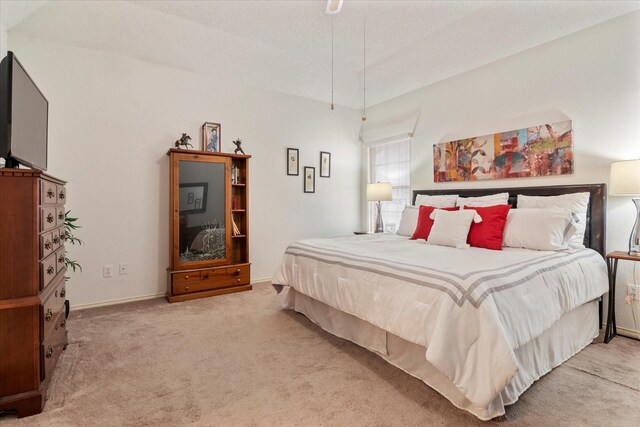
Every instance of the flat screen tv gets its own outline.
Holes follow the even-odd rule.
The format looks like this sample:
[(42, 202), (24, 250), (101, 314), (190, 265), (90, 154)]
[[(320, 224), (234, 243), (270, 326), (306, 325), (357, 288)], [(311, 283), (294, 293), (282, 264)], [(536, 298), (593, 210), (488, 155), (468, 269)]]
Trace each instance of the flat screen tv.
[(48, 128), (48, 102), (42, 93), (13, 53), (9, 51), (7, 55), (0, 63), (0, 157), (5, 158), (5, 167), (17, 167), (21, 165), (43, 170), (47, 170)]

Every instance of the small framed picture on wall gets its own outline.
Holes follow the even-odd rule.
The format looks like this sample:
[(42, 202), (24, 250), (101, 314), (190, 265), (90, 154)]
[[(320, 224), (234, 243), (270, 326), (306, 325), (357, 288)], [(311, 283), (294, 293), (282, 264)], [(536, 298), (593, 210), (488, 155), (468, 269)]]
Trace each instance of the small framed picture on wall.
[(315, 193), (315, 167), (304, 167), (304, 192), (307, 193)]
[(221, 125), (218, 123), (205, 122), (202, 127), (202, 143), (203, 151), (214, 152), (221, 152)]
[(299, 176), (299, 161), (298, 163), (299, 155), (299, 150), (294, 148), (287, 148), (287, 175)]
[(330, 177), (331, 167), (331, 153), (327, 152), (320, 152), (320, 169), (319, 176), (322, 177)]

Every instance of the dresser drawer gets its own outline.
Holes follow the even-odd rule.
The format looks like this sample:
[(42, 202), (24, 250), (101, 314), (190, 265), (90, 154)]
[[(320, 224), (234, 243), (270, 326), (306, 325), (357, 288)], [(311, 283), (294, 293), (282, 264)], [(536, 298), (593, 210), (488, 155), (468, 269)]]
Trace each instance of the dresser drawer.
[(45, 288), (57, 274), (57, 267), (56, 252), (52, 253), (40, 262), (40, 277), (41, 289)]
[(227, 267), (226, 270), (226, 274), (229, 276), (248, 276), (250, 273), (250, 267), (247, 263), (246, 265), (242, 265), (231, 267)]
[(56, 265), (57, 263), (56, 272), (58, 273), (62, 271), (65, 267), (65, 249), (63, 245), (55, 254), (56, 254)]
[(231, 277), (225, 275), (221, 276), (216, 276), (192, 282), (174, 282), (172, 285), (173, 294), (184, 294), (193, 292), (197, 292), (215, 289), (250, 284), (249, 276), (235, 276)]
[(58, 229), (59, 235), (60, 245), (62, 246), (66, 241), (65, 227), (62, 227)]
[(65, 280), (62, 275), (59, 280), (57, 280), (52, 289), (45, 290), (46, 295), (41, 305), (41, 314), (42, 334), (41, 338), (44, 342), (48, 335), (48, 331), (55, 326), (55, 320), (60, 314), (65, 312), (64, 302), (66, 298)]
[(53, 245), (52, 247), (54, 251), (58, 249), (61, 245), (61, 243), (59, 235), (59, 229), (54, 229), (51, 233), (52, 237), (52, 241)]
[(65, 212), (64, 207), (59, 207), (57, 208), (56, 209), (56, 226), (58, 226), (59, 227), (64, 225), (65, 216)]
[(41, 207), (40, 210), (40, 231), (47, 231), (52, 229), (56, 227), (57, 223), (56, 212), (56, 207)]
[(172, 274), (172, 283), (187, 283), (196, 282), (200, 280), (200, 271), (190, 271), (188, 272), (184, 272)]
[(54, 246), (52, 238), (52, 232), (47, 232), (40, 235), (40, 259), (47, 257), (54, 250)]
[(57, 196), (58, 192), (57, 185), (48, 181), (44, 180), (40, 180), (40, 205), (55, 205), (58, 201)]
[(66, 202), (66, 190), (64, 186), (60, 185), (58, 185), (57, 188), (57, 195), (58, 203), (62, 205), (64, 205)]
[(40, 346), (41, 360), (41, 381), (45, 382), (46, 380), (48, 386), (48, 382), (62, 352), (66, 348), (66, 343), (58, 343), (56, 344), (44, 343)]
[(63, 310), (57, 314), (49, 324), (45, 325), (42, 341), (43, 345), (57, 345), (62, 343), (66, 343), (66, 327), (67, 321), (64, 310)]

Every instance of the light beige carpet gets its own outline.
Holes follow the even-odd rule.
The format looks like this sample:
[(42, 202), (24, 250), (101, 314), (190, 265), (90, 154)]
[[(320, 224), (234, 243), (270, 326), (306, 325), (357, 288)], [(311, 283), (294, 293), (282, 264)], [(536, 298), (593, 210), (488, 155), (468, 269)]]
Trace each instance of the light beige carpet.
[(75, 312), (69, 322), (70, 342), (53, 377), (48, 401), (42, 414), (18, 420), (15, 416), (0, 416), (1, 426), (171, 426), (194, 425), (236, 426), (333, 426), (520, 425), (569, 425), (640, 426), (640, 342), (617, 336), (609, 345), (595, 343), (533, 385), (516, 404), (508, 407), (506, 420), (484, 423), (455, 407), (420, 381), (391, 366), (374, 354), (351, 343), (328, 334), (301, 315), (280, 309), (273, 288), (261, 283), (253, 291), (170, 305), (161, 299)]

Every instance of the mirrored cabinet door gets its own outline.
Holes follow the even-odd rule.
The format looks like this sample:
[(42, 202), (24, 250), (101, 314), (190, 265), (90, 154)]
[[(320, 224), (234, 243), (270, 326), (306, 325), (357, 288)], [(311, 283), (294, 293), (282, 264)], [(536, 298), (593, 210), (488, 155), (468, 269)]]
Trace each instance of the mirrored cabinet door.
[(173, 184), (173, 244), (173, 256), (174, 266), (181, 268), (192, 268), (229, 263), (230, 247), (231, 231), (229, 221), (229, 202), (231, 198), (231, 189), (227, 178), (230, 168), (230, 160), (223, 158), (206, 158), (196, 155), (184, 154), (175, 157), (172, 167), (176, 168), (174, 175), (177, 179)]

